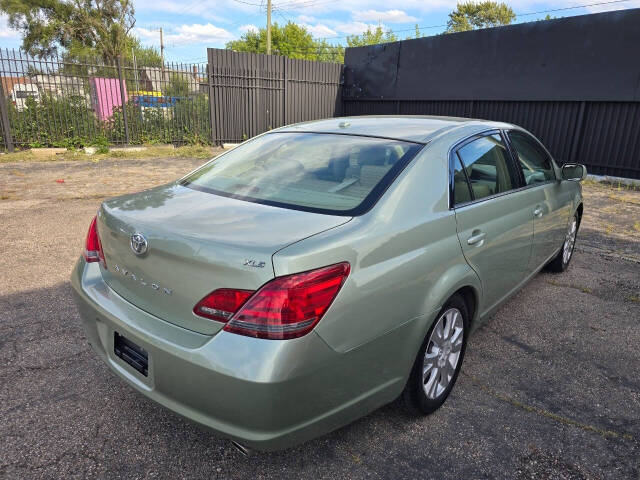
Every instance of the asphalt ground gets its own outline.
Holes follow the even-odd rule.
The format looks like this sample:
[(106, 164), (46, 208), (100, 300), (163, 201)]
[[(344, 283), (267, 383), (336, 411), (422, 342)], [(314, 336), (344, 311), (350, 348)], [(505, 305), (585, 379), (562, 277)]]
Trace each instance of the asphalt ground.
[(2, 164), (0, 172), (0, 477), (14, 479), (65, 478), (237, 478), (241, 479), (280, 478), (565, 479), (640, 479), (640, 193), (591, 184), (585, 185), (585, 216), (570, 269), (561, 275), (540, 273), (470, 339), (461, 375), (448, 401), (436, 414), (423, 418), (410, 417), (397, 401), (337, 431), (290, 450), (244, 457), (228, 442), (153, 403), (128, 386), (97, 359), (87, 345), (71, 295), (69, 275), (78, 256), (90, 220), (104, 197), (161, 183), (191, 170), (201, 161), (185, 159), (113, 160), (96, 163), (73, 162)]

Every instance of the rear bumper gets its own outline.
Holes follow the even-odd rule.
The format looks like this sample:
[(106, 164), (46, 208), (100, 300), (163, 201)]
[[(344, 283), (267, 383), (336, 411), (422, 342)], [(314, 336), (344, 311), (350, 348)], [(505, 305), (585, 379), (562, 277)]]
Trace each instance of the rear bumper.
[[(145, 312), (126, 301), (104, 283), (98, 265), (94, 263), (88, 264), (81, 258), (74, 269), (71, 279), (84, 329), (92, 348), (114, 372), (139, 391), (160, 404), (229, 438), (257, 450), (273, 450), (286, 448), (331, 431), (393, 400), (401, 391), (409, 369), (402, 365), (390, 367), (387, 360), (405, 335), (412, 335), (411, 328), (402, 328), (389, 335), (345, 354), (333, 350), (314, 332), (298, 339), (281, 341), (255, 339), (221, 331), (214, 336), (203, 335), (174, 325)], [(149, 357), (148, 376), (144, 376), (114, 354), (114, 331), (146, 349)], [(375, 364), (381, 361), (388, 363), (375, 370)]]

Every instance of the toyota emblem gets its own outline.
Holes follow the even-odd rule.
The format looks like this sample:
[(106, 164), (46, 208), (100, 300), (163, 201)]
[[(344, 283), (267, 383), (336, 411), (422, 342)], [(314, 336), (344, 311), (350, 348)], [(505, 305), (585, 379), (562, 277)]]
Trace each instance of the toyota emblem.
[(142, 255), (146, 253), (148, 249), (148, 243), (146, 239), (141, 233), (136, 233), (131, 236), (130, 243), (131, 248), (133, 252), (137, 255)]

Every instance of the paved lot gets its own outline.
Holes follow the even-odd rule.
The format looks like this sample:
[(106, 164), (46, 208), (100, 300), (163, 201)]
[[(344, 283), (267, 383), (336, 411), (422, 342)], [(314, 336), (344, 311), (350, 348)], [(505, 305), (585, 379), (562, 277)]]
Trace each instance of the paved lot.
[(200, 161), (175, 159), (148, 161), (104, 161), (97, 163), (0, 164), (0, 465), (0, 478), (396, 478), (640, 479), (640, 205), (640, 193), (587, 184), (585, 216), (572, 266), (565, 275), (540, 274), (492, 318), (470, 341), (461, 376), (448, 402), (439, 412), (427, 418), (409, 418), (397, 402), (331, 434), (288, 451), (243, 458), (229, 443), (161, 408), (129, 388), (96, 359), (84, 341), (68, 280), (91, 218), (103, 197), (152, 185), (185, 174)]

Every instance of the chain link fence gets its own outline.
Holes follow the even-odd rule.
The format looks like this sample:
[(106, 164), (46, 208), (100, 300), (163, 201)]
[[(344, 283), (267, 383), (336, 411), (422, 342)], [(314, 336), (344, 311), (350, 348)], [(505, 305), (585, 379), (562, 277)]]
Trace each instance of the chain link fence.
[(120, 60), (110, 64), (97, 59), (87, 58), (71, 61), (61, 58), (36, 59), (19, 50), (0, 49), (0, 116), (1, 148), (9, 150), (16, 148), (55, 147), (76, 148), (93, 145), (143, 144), (164, 143), (183, 144), (210, 143), (212, 138), (209, 94), (206, 63), (168, 63), (152, 66), (137, 64), (135, 60)]

